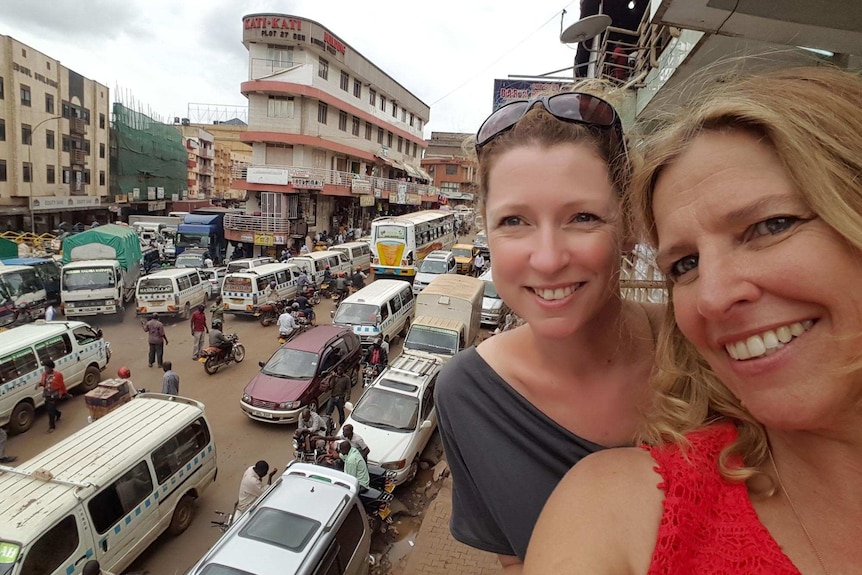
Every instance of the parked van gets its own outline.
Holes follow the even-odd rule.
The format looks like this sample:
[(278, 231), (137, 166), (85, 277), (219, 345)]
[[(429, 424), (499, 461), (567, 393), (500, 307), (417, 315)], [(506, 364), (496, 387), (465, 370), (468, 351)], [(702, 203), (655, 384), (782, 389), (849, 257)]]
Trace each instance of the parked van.
[(414, 314), (414, 297), (409, 283), (402, 280), (381, 279), (375, 281), (346, 298), (333, 314), (333, 325), (352, 328), (355, 333), (360, 336), (363, 347), (371, 345), (378, 335), (382, 335), (385, 341), (389, 342), (399, 335), (406, 336)]
[(254, 314), (259, 305), (266, 303), (266, 291), (272, 281), (276, 281), (276, 288), (279, 299), (290, 299), (296, 297), (297, 288), (296, 281), (301, 271), (298, 266), (290, 263), (272, 263), (254, 267), (241, 272), (228, 273), (225, 277), (222, 287), (222, 295), (224, 310), (229, 313), (240, 314)]
[(0, 547), (3, 561), (0, 565), (3, 575), (69, 575), (80, 574), (87, 559), (98, 559), (103, 570), (121, 574), (164, 530), (176, 536), (188, 527), (194, 515), (194, 502), (215, 479), (217, 471), (215, 447), (202, 403), (181, 397), (156, 394), (142, 394), (16, 468), (3, 467), (0, 477)]
[(41, 279), (44, 285), (48, 302), (55, 304), (60, 303), (60, 265), (52, 258), (20, 258), (13, 258), (0, 260), (0, 264), (7, 266), (28, 266), (33, 268)]
[(361, 489), (353, 476), (322, 466), (293, 462), (286, 469), (283, 475), (244, 513), (191, 570), (188, 575), (299, 575), (326, 574), (363, 575), (368, 573), (371, 530), (358, 494)]
[[(28, 314), (32, 318), (43, 316), (47, 303), (47, 291), (38, 271), (29, 266), (18, 266), (9, 265), (0, 267), (0, 328), (23, 322)], [(26, 312), (21, 316), (21, 312)]]
[(79, 321), (41, 321), (0, 332), (0, 426), (8, 425), (12, 433), (26, 432), (32, 425), (36, 408), (44, 403), (41, 389), (35, 388), (42, 375), (44, 362), (49, 359), (55, 361), (55, 368), (62, 373), (67, 389), (71, 390), (79, 386), (82, 391), (89, 391), (95, 388), (101, 380), (101, 373), (107, 365), (111, 355), (109, 343), (104, 340), (101, 331)]
[(366, 242), (357, 241), (336, 245), (331, 248), (332, 251), (340, 251), (346, 255), (353, 270), (358, 266), (366, 273), (370, 271), (371, 267), (371, 252), (370, 245)]
[(181, 317), (186, 320), (190, 317), (192, 309), (205, 303), (210, 291), (209, 283), (202, 279), (196, 268), (181, 268), (177, 269), (167, 269), (142, 277), (138, 281), (136, 289), (136, 312), (137, 316), (155, 313), (166, 316)]
[(349, 276), (352, 272), (350, 261), (343, 252), (332, 250), (325, 251), (313, 252), (300, 256), (289, 258), (288, 263), (299, 265), (305, 271), (310, 280), (320, 285), (327, 265), (330, 267), (330, 272), (334, 275), (342, 271)]
[(230, 262), (227, 267), (227, 273), (236, 272), (240, 272), (267, 264), (277, 263), (275, 259), (271, 257), (265, 256), (263, 257), (257, 257), (237, 259)]

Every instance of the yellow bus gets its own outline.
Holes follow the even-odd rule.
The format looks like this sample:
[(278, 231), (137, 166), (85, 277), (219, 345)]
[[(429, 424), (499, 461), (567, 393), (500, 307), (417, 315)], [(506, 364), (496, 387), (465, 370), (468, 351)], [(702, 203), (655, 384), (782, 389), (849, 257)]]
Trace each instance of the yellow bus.
[(415, 276), (418, 265), (432, 250), (450, 250), (455, 242), (455, 221), (453, 212), (437, 210), (424, 210), (400, 216), (376, 218), (372, 223), (372, 267), (376, 278), (392, 278), (412, 281)]

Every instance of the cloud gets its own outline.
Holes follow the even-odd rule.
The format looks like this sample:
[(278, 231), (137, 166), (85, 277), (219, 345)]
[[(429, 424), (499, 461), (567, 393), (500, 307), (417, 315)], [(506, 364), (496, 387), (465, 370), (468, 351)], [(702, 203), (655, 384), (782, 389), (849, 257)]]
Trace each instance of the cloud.
[(140, 13), (133, 3), (113, 0), (86, 0), (86, 8), (79, 2), (48, 0), (3, 0), (3, 18), (7, 25), (36, 34), (44, 34), (50, 37), (58, 36), (68, 39), (86, 39), (91, 42), (116, 39), (123, 35), (134, 36), (145, 32), (145, 27), (140, 24)]

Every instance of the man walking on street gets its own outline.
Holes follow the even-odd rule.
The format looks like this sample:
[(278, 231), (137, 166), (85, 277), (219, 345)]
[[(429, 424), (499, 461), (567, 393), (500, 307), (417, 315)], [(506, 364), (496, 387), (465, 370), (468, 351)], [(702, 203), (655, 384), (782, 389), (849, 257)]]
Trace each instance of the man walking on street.
[(335, 374), (332, 379), (331, 388), (331, 396), (328, 402), (326, 410), (326, 415), (331, 416), (334, 410), (337, 409), (339, 417), (339, 426), (343, 424), (345, 420), (344, 404), (349, 397), (351, 386), (350, 377), (345, 374), (342, 366), (337, 366)]
[(475, 276), (478, 277), (482, 275), (485, 264), (485, 259), (480, 251), (476, 256), (474, 260)]
[(205, 336), (209, 330), (203, 305), (199, 305), (192, 314), (190, 319), (191, 331), (193, 338), (193, 359), (197, 360), (200, 356), (204, 348)]
[(157, 313), (153, 313), (148, 321), (143, 327), (144, 331), (148, 333), (149, 354), (148, 357), (148, 367), (152, 367), (155, 361), (159, 367), (162, 367), (164, 345), (168, 343), (163, 324), (159, 321)]
[(36, 388), (43, 387), (43, 395), (49, 418), (49, 426), (48, 433), (52, 433), (55, 428), (56, 422), (60, 420), (62, 414), (57, 407), (59, 400), (68, 395), (63, 376), (59, 371), (55, 371), (55, 364), (53, 360), (48, 359), (43, 362), (44, 368), (44, 372)]
[(162, 383), (162, 393), (169, 395), (179, 395), (179, 377), (172, 369), (172, 365), (171, 361), (164, 361), (162, 366), (164, 371)]

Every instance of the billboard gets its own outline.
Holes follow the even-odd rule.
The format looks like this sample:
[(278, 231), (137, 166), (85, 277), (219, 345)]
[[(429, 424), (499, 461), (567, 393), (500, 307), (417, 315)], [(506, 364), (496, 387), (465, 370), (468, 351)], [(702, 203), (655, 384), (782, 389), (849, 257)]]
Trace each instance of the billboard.
[(526, 100), (546, 94), (551, 94), (562, 91), (572, 84), (569, 82), (543, 81), (526, 80), (494, 79), (493, 111), (514, 100)]

